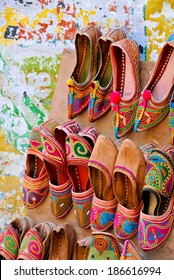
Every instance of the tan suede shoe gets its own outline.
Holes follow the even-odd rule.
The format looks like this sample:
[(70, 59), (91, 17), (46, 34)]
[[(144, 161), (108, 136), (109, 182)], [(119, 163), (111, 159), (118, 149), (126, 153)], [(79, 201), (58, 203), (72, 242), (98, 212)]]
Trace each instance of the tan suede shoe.
[(76, 244), (74, 254), (74, 259), (77, 260), (87, 260), (90, 247), (91, 241), (92, 241), (92, 237), (90, 236), (85, 238), (81, 240), (79, 240)]
[(139, 216), (141, 207), (142, 191), (144, 183), (145, 171), (146, 166), (145, 159), (141, 150), (129, 139), (125, 139), (122, 144), (118, 155), (114, 169), (113, 176), (113, 183), (114, 193), (119, 203), (117, 209), (114, 221), (114, 231), (117, 237), (127, 239), (133, 235), (137, 233), (138, 223)]
[(73, 256), (74, 249), (77, 239), (77, 235), (73, 227), (69, 224), (61, 224), (63, 225), (58, 225), (58, 226), (54, 228), (51, 234), (51, 240), (50, 247), (49, 260), (71, 260)]
[(92, 203), (90, 215), (91, 229), (94, 230), (101, 231), (105, 230), (113, 225), (114, 218), (117, 204), (117, 201), (115, 197), (113, 192), (112, 179), (112, 175), (118, 152), (117, 148), (113, 142), (106, 136), (100, 135), (97, 140), (88, 163), (90, 183), (94, 191), (94, 195)]

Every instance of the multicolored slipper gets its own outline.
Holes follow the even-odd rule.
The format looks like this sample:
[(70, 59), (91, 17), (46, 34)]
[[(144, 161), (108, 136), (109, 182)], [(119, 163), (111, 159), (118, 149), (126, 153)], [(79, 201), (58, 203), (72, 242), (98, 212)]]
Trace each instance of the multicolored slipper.
[(41, 130), (42, 140), (44, 148), (43, 153), (43, 157), (46, 169), (49, 175), (49, 189), (51, 200), (51, 207), (53, 215), (57, 218), (62, 218), (68, 214), (72, 206), (72, 197), (71, 192), (72, 184), (67, 172), (67, 164), (65, 150), (65, 140), (66, 136), (73, 132), (74, 133), (79, 133), (80, 127), (75, 121), (70, 121), (63, 124), (59, 125), (54, 128), (54, 136), (43, 129)]
[(91, 122), (95, 121), (106, 114), (110, 109), (110, 93), (111, 93), (113, 89), (112, 76), (112, 68), (110, 56), (110, 48), (111, 44), (126, 37), (125, 32), (119, 29), (113, 29), (115, 30), (111, 30), (105, 35), (100, 37), (98, 41), (99, 45), (100, 58), (99, 61), (99, 68), (98, 72), (93, 81), (91, 85), (91, 91), (90, 98), (88, 106), (88, 113), (89, 121)]
[[(91, 229), (98, 231), (103, 231), (109, 228), (113, 225), (117, 203), (117, 201), (114, 195), (113, 190), (112, 179), (112, 175), (118, 152), (118, 151), (115, 145), (107, 136), (99, 135), (91, 155), (88, 163), (90, 183), (94, 191), (94, 195), (92, 203), (90, 215)], [(106, 150), (107, 152), (107, 158), (106, 155)]]
[(81, 240), (77, 241), (76, 246), (75, 244), (74, 259), (77, 260), (87, 260), (89, 252), (91, 241), (92, 243), (92, 237), (90, 236), (88, 237), (87, 237)]
[(28, 230), (23, 239), (21, 243), (18, 255), (18, 260), (47, 260), (49, 255), (50, 238), (51, 232), (55, 226), (55, 224), (48, 222), (44, 223), (40, 223), (33, 227), (32, 229)]
[(28, 208), (33, 208), (38, 206), (46, 197), (48, 193), (49, 189), (49, 177), (43, 161), (43, 147), (40, 134), (41, 129), (44, 129), (48, 131), (48, 132), (52, 131), (53, 127), (55, 127), (59, 124), (56, 121), (51, 119), (45, 122), (39, 127), (37, 127), (33, 128), (30, 135), (29, 146), (26, 158), (25, 170), (22, 191), (22, 200), (24, 205)]
[(123, 136), (132, 129), (134, 124), (136, 111), (138, 104), (140, 93), (139, 70), (139, 49), (137, 44), (134, 40), (124, 39), (112, 44), (110, 49), (111, 55), (112, 68), (113, 78), (113, 91), (110, 96), (112, 116), (112, 123), (116, 139)]
[(121, 255), (120, 260), (144, 260), (143, 256), (139, 253), (136, 247), (132, 241), (131, 240), (127, 240), (124, 242), (123, 249)]
[(147, 84), (141, 94), (136, 114), (134, 129), (134, 131), (143, 131), (152, 127), (156, 125), (160, 122), (165, 118), (169, 111), (169, 104), (172, 94), (174, 87), (174, 75), (173, 71), (174, 57), (174, 41), (166, 43), (162, 48), (153, 71), (151, 76)]
[(170, 142), (173, 146), (174, 142), (174, 93), (170, 101), (169, 114), (168, 120), (169, 136), (170, 138)]
[[(140, 214), (139, 224), (138, 229), (138, 238), (139, 246), (145, 251), (150, 251), (160, 247), (167, 239), (172, 229), (174, 218), (174, 212), (173, 207), (174, 203), (173, 180), (174, 165), (173, 162), (174, 157), (172, 157), (170, 149), (164, 148), (170, 152), (162, 151), (158, 149), (154, 149), (152, 152), (146, 167), (145, 185), (143, 189), (143, 193), (142, 196), (144, 204), (143, 208)], [(174, 156), (174, 147), (173, 149), (173, 154)]]
[(147, 163), (150, 157), (152, 150), (156, 148), (155, 144), (151, 143), (147, 144), (144, 145), (139, 147), (143, 153), (145, 160), (146, 164)]
[(119, 203), (118, 204), (114, 220), (114, 232), (117, 237), (123, 239), (128, 239), (137, 233), (139, 217), (142, 206), (142, 191), (144, 184), (145, 171), (146, 165), (144, 157), (142, 152), (130, 139), (125, 139), (122, 144), (119, 151), (116, 161), (113, 174), (113, 188), (115, 196)]
[(88, 260), (119, 260), (122, 252), (121, 247), (116, 237), (113, 235), (109, 233), (103, 232), (104, 233), (98, 232), (93, 232), (92, 235), (92, 240), (88, 256)]
[(27, 231), (34, 226), (34, 223), (32, 219), (28, 217), (23, 217), (21, 218), (17, 218), (13, 220), (10, 224), (4, 227), (4, 229), (0, 229), (0, 259), (12, 260), (16, 260), (17, 258), (20, 245)]
[(66, 139), (66, 151), (67, 157), (68, 173), (73, 185), (72, 192), (72, 196), (74, 212), (76, 216), (78, 226), (84, 229), (88, 228), (90, 225), (90, 213), (91, 205), (93, 194), (93, 190), (90, 183), (89, 179), (88, 170), (88, 162), (92, 152), (95, 143), (99, 134), (95, 128), (90, 127), (86, 127), (78, 134), (70, 134)]
[(98, 70), (98, 54), (99, 56), (98, 40), (101, 35), (100, 29), (96, 26), (88, 26), (77, 32), (75, 42), (76, 54), (77, 60), (76, 65), (70, 78), (67, 83), (69, 89), (68, 100), (68, 118), (72, 119), (75, 117), (87, 108), (90, 96), (91, 84)]
[(71, 260), (73, 257), (74, 249), (77, 239), (77, 235), (73, 227), (69, 224), (61, 224), (63, 225), (59, 225), (52, 230), (51, 236), (51, 240), (49, 254), (49, 260)]

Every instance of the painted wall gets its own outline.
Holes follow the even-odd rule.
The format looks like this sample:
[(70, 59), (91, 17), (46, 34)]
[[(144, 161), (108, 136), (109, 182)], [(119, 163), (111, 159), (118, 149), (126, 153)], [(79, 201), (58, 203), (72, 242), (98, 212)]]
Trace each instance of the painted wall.
[(124, 29), (128, 37), (136, 40), (140, 48), (141, 60), (156, 60), (159, 52), (165, 41), (174, 39), (174, 11), (174, 0), (99, 0), (79, 1), (71, 0), (1, 0), (0, 3), (0, 211), (0, 225), (6, 223), (15, 216), (21, 214), (26, 214), (21, 202), (21, 188), (23, 177), (28, 140), (32, 127), (40, 124), (47, 119), (56, 83), (57, 75), (64, 47), (74, 48), (74, 40), (76, 31), (91, 23), (99, 25), (104, 35), (110, 28), (120, 28)]

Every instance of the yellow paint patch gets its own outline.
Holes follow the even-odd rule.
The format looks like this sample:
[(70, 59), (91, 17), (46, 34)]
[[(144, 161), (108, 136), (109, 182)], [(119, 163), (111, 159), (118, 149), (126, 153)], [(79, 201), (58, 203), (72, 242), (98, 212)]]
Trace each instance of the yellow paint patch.
[(0, 129), (0, 152), (12, 152), (16, 154), (20, 154), (20, 152), (14, 148), (12, 144), (10, 142), (6, 143), (6, 137), (3, 131)]
[(3, 176), (3, 178), (0, 178), (0, 182), (1, 190), (4, 194), (5, 195), (3, 200), (1, 201), (0, 202), (0, 206), (1, 210), (8, 211), (8, 210), (14, 212), (19, 213), (23, 212), (22, 197), (22, 193), (20, 189), (20, 182), (18, 177), (16, 176)]
[(14, 44), (14, 41), (17, 42), (14, 40), (4, 38), (4, 36), (7, 26), (11, 25), (12, 26), (18, 26), (19, 20), (19, 14), (18, 10), (17, 10), (13, 8), (6, 7), (4, 11), (5, 12), (0, 12), (0, 16), (6, 21), (5, 24), (0, 27), (0, 44), (6, 45), (10, 45)]
[(111, 19), (107, 18), (106, 23), (106, 32), (108, 32), (110, 28), (111, 24), (113, 24), (115, 22), (114, 19)]
[(87, 26), (89, 24), (90, 20), (90, 18), (88, 18), (92, 15), (95, 15), (96, 13), (96, 11), (92, 10), (89, 11), (87, 10), (80, 9), (80, 11), (77, 15), (77, 19), (78, 18), (82, 17), (83, 18), (83, 22), (84, 26)]
[[(174, 22), (172, 17), (168, 16), (168, 15), (171, 10), (171, 14), (174, 8), (174, 1), (172, 0), (155, 0), (157, 1), (152, 0), (148, 0), (146, 7), (145, 17), (147, 21), (149, 21), (146, 28), (146, 34), (148, 38), (148, 46), (146, 56), (148, 61), (151, 60), (151, 56), (152, 52), (159, 54), (161, 47), (163, 44), (174, 31)], [(164, 7), (164, 3), (169, 4), (167, 5), (166, 5), (168, 10), (167, 11)]]

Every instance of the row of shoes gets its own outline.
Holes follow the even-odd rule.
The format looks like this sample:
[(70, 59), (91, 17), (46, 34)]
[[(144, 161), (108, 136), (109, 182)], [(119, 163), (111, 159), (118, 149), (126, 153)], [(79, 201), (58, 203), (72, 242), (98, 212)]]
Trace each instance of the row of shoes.
[[(68, 96), (68, 116), (70, 119), (74, 118), (82, 112), (88, 107), (88, 117), (90, 122), (96, 121), (107, 113), (111, 107), (112, 113), (112, 121), (115, 137), (120, 138), (130, 131), (134, 126), (134, 131), (144, 131), (156, 125), (166, 117), (169, 111), (169, 105), (174, 87), (174, 72), (173, 68), (174, 60), (174, 41), (167, 42), (163, 45), (153, 71), (146, 86), (141, 92), (139, 76), (139, 48), (137, 44), (134, 40), (126, 38), (125, 33), (120, 29), (110, 30), (106, 35), (102, 35), (99, 27), (90, 25), (77, 32), (75, 40), (76, 60), (76, 64), (70, 78), (68, 79), (67, 83), (69, 91)], [(169, 120), (169, 126), (174, 129), (172, 122), (173, 116)], [(174, 132), (171, 137), (174, 138)]]
[(96, 232), (89, 237), (82, 240), (77, 241), (77, 235), (72, 225), (67, 223), (65, 224), (56, 225), (50, 222), (43, 222), (35, 225), (33, 221), (30, 217), (25, 216), (21, 218), (17, 218), (12, 221), (2, 229), (0, 229), (0, 260), (73, 260), (127, 260), (140, 260), (144, 258), (138, 251), (134, 244), (131, 240), (126, 240), (122, 246), (117, 239), (113, 234)]
[(92, 127), (88, 127), (81, 129), (78, 123), (74, 121), (69, 121), (59, 125), (55, 120), (49, 120), (37, 128), (33, 128), (30, 138), (30, 144), (27, 155), (23, 186), (23, 203), (28, 208), (33, 208), (38, 206), (45, 198), (49, 191), (51, 202), (51, 207), (53, 215), (59, 219), (65, 217), (69, 212), (72, 206), (76, 217), (77, 224), (80, 228), (85, 229), (91, 227), (92, 230), (102, 232), (113, 227), (115, 236), (120, 239), (127, 240), (138, 233), (138, 237), (139, 245), (143, 250), (148, 251), (155, 249), (165, 242), (172, 228), (174, 218), (173, 207), (174, 196), (173, 187), (174, 165), (174, 148), (171, 146), (166, 146), (161, 149), (157, 149), (153, 144), (148, 144), (140, 148), (136, 146), (134, 142), (128, 139), (114, 143), (108, 137), (101, 135)]

